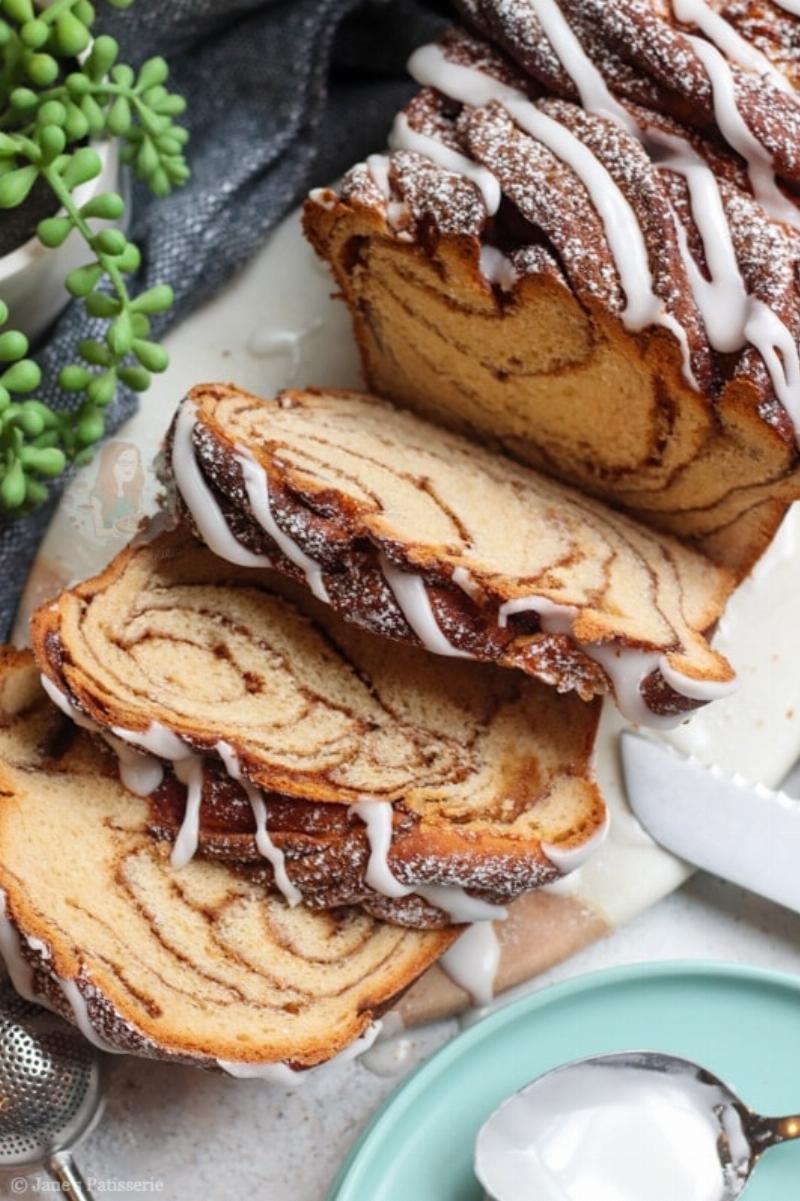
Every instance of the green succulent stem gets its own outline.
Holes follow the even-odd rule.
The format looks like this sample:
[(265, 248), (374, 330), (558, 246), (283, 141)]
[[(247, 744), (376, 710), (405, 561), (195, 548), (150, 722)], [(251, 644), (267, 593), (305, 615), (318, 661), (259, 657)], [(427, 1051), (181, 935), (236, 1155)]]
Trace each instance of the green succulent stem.
[(41, 169), (42, 175), (63, 207), (73, 226), (82, 236), (95, 255), (98, 262), (109, 279), (123, 308), (130, 310), (131, 300), (124, 277), (117, 264), (115, 257), (97, 250), (95, 246), (95, 235), (91, 226), (82, 214), (71, 193), (64, 184), (60, 174), (51, 164)]
[[(150, 338), (151, 317), (168, 310), (173, 301), (172, 288), (160, 283), (134, 296), (126, 278), (138, 269), (141, 253), (114, 224), (124, 215), (124, 202), (116, 192), (96, 193), (86, 202), (76, 200), (76, 189), (101, 175), (102, 163), (91, 143), (101, 136), (118, 138), (122, 157), (158, 197), (184, 183), (190, 174), (182, 152), (189, 133), (174, 121), (186, 108), (181, 97), (167, 91), (168, 64), (154, 57), (135, 69), (118, 61), (119, 48), (112, 37), (90, 35), (96, 12), (92, 0), (53, 0), (46, 8), (31, 0), (0, 0), (0, 210), (20, 207), (38, 180), (47, 183), (58, 211), (38, 223), (39, 240), (53, 250), (75, 234), (87, 244), (87, 261), (67, 275), (65, 286), (94, 320), (106, 322), (103, 340), (83, 339), (76, 348), (78, 361), (62, 365), (58, 382), (63, 390), (79, 397), (71, 410), (53, 410), (32, 395), (41, 383), (41, 371), (27, 356), (28, 342), (17, 330), (0, 330), (0, 513), (13, 514), (35, 507), (47, 498), (46, 481), (62, 473), (69, 463), (86, 463), (105, 428), (104, 414), (121, 383), (139, 392), (147, 389), (153, 373), (165, 370), (169, 359), (160, 344)], [(104, 0), (115, 8), (127, 8), (134, 0)], [(0, 328), (9, 316), (0, 299)]]

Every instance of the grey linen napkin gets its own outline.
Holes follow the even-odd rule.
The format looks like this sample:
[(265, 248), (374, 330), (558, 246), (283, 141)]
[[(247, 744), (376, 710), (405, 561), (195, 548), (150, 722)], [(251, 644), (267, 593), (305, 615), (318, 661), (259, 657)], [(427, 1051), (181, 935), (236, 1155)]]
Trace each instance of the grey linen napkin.
[[(384, 145), (392, 116), (414, 90), (405, 73), (405, 61), (413, 47), (436, 35), (446, 20), (448, 5), (428, 0), (163, 0), (140, 0), (119, 14), (100, 4), (102, 32), (110, 32), (121, 42), (123, 59), (134, 64), (158, 52), (171, 64), (171, 87), (185, 95), (190, 105), (185, 120), (192, 135), (188, 150), (193, 179), (166, 200), (154, 201), (140, 186), (134, 189), (131, 235), (144, 253), (139, 286), (169, 281), (176, 293), (175, 307), (160, 321), (159, 334), (215, 292), (248, 259), (268, 232), (312, 185), (326, 183), (361, 156)], [(55, 495), (49, 504), (25, 519), (0, 525), (0, 639), (6, 639), (26, 576), (58, 499)], [(60, 366), (74, 358), (74, 349), (80, 337), (97, 336), (95, 325), (78, 303), (71, 303), (36, 353), (48, 383), (39, 393), (52, 405), (70, 403), (52, 384)], [(109, 433), (131, 414), (137, 401), (123, 392), (108, 415)]]

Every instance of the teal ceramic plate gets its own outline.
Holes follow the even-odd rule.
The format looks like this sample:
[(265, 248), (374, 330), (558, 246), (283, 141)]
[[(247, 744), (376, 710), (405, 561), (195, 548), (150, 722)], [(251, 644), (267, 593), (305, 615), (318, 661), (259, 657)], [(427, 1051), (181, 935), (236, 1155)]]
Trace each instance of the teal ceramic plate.
[[(534, 994), (495, 1013), (442, 1048), (391, 1096), (347, 1158), (327, 1201), (480, 1201), (482, 1193), (472, 1174), (472, 1148), (479, 1127), (501, 1100), (550, 1068), (581, 1056), (628, 1049), (654, 1049), (686, 1056), (703, 1064), (731, 1084), (750, 1107), (768, 1114), (800, 1113), (800, 978), (733, 965), (685, 962), (637, 965), (584, 976)], [(800, 1145), (785, 1144), (764, 1157), (746, 1193), (747, 1201), (796, 1201), (800, 1195)]]

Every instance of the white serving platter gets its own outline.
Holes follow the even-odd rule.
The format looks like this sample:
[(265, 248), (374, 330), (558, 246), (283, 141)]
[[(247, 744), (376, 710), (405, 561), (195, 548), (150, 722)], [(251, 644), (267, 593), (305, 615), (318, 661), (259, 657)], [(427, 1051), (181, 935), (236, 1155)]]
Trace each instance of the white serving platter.
[[(16, 628), (16, 641), (25, 643), (28, 611), (67, 584), (97, 571), (125, 544), (140, 517), (156, 507), (157, 484), (151, 466), (178, 400), (192, 384), (207, 381), (231, 381), (266, 397), (287, 386), (363, 387), (363, 382), (344, 304), (331, 298), (332, 281), (304, 241), (296, 212), (283, 222), (244, 271), (225, 290), (177, 328), (166, 340), (172, 365), (143, 398), (138, 412), (68, 489), (37, 558)], [(707, 762), (774, 786), (784, 777), (800, 753), (800, 624), (800, 510), (794, 508), (766, 558), (733, 598), (714, 641), (736, 665), (742, 685), (734, 696), (706, 708), (667, 738), (676, 746)], [(612, 928), (628, 920), (685, 882), (689, 868), (656, 846), (639, 827), (627, 806), (618, 763), (618, 734), (624, 722), (607, 701), (597, 745), (596, 772), (612, 816), (608, 841), (581, 870), (555, 886), (601, 913)], [(117, 474), (126, 475), (128, 491), (115, 510), (114, 462)]]

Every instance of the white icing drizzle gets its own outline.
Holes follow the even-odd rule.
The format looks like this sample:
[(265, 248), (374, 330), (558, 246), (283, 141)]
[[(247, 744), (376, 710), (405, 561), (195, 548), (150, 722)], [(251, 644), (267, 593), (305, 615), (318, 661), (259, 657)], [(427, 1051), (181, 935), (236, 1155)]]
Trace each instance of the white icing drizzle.
[(414, 130), (410, 126), (405, 114), (401, 112), (395, 120), (390, 139), (390, 145), (393, 150), (407, 150), (415, 152), (435, 162), (445, 170), (470, 179), (480, 192), (488, 215), (492, 216), (497, 212), (501, 199), (501, 190), (497, 178), (487, 169), (434, 138)]
[(362, 1054), (360, 1058), (361, 1065), (374, 1075), (381, 1078), (391, 1078), (403, 1074), (410, 1065), (414, 1047), (412, 1040), (407, 1037), (393, 1036), (387, 1040), (379, 1038), (372, 1048)]
[(186, 786), (187, 794), (183, 820), (173, 845), (170, 862), (173, 868), (179, 870), (184, 867), (192, 860), (197, 849), (199, 838), (199, 824), (204, 775), (202, 759), (196, 755), (174, 762), (173, 769), (178, 780)]
[(473, 659), (472, 655), (453, 646), (443, 633), (436, 620), (423, 578), (416, 574), (403, 571), (392, 564), (382, 552), (379, 557), (381, 570), (392, 593), (409, 626), (424, 646), (434, 654), (456, 658)]
[(800, 215), (797, 208), (781, 191), (776, 181), (774, 167), (771, 156), (747, 125), (737, 105), (734, 80), (729, 63), (716, 47), (702, 38), (686, 35), (694, 51), (703, 63), (710, 81), (716, 122), (724, 138), (747, 162), (748, 172), (755, 197), (774, 220), (791, 224), (796, 228), (800, 227)]
[(359, 1038), (330, 1059), (314, 1067), (306, 1069), (294, 1069), (285, 1063), (271, 1063), (263, 1064), (217, 1059), (215, 1064), (228, 1074), (234, 1077), (246, 1079), (258, 1079), (296, 1089), (335, 1064), (355, 1059), (370, 1049), (378, 1038), (382, 1028), (382, 1022), (378, 1020), (371, 1024)]
[(32, 966), (23, 954), (21, 941), (18, 931), (8, 915), (7, 898), (6, 891), (0, 887), (0, 955), (4, 962), (13, 986), (16, 991), (23, 999), (41, 1004), (47, 1004), (36, 995), (34, 989), (34, 971)]
[(315, 319), (302, 329), (278, 329), (257, 327), (249, 336), (246, 343), (247, 350), (255, 357), (264, 359), (283, 358), (288, 360), (289, 373), (284, 382), (288, 383), (296, 377), (303, 360), (303, 344), (306, 338), (321, 328), (322, 323), (320, 319)]
[[(707, 281), (691, 254), (685, 229), (676, 215), (675, 224), (683, 262), (712, 347), (723, 353), (734, 352), (749, 342), (762, 354), (778, 398), (790, 417), (800, 441), (800, 355), (793, 336), (775, 312), (747, 293), (738, 265), (718, 183), (710, 167), (686, 140), (654, 128), (644, 130), (612, 94), (598, 68), (591, 60), (555, 0), (534, 0), (534, 11), (552, 47), (575, 84), (586, 111), (610, 118), (639, 140), (655, 163), (684, 175), (690, 192), (693, 217), (700, 234), (711, 279)], [(800, 229), (800, 211), (778, 189), (770, 156), (744, 123), (736, 107), (729, 66), (714, 47), (696, 37), (691, 41), (708, 69), (718, 110), (726, 119), (725, 135), (730, 128), (736, 139), (730, 142), (751, 164), (754, 192), (771, 216)], [(453, 64), (441, 65), (442, 51), (427, 45), (413, 55), (409, 66), (418, 81), (434, 85), (444, 72), (470, 70)], [(726, 21), (695, 0), (678, 0), (686, 19), (709, 31), (696, 17), (699, 9), (747, 46)], [(471, 103), (487, 103), (494, 95), (490, 80), (488, 85), (475, 83)], [(677, 334), (688, 363), (688, 349), (684, 330)]]
[(267, 556), (255, 554), (244, 547), (232, 534), (220, 506), (204, 478), (195, 457), (192, 437), (197, 418), (196, 406), (186, 399), (180, 407), (174, 431), (171, 464), (176, 485), (205, 544), (221, 558), (238, 565), (248, 567), (270, 567), (270, 561)]
[(708, 702), (721, 699), (731, 695), (738, 689), (739, 681), (735, 677), (729, 681), (713, 681), (697, 679), (680, 672), (669, 663), (669, 658), (665, 655), (660, 657), (658, 665), (661, 674), (667, 683), (673, 690), (690, 699)]
[(72, 1011), (76, 1025), (85, 1038), (98, 1049), (106, 1053), (115, 1054), (124, 1054), (125, 1052), (109, 1042), (99, 1034), (93, 1025), (89, 1016), (87, 1001), (80, 989), (76, 980), (58, 978), (57, 982)]
[(571, 168), (584, 185), (604, 226), (607, 239), (627, 302), (621, 316), (627, 328), (638, 332), (651, 325), (659, 325), (670, 330), (681, 345), (685, 375), (696, 386), (690, 362), (686, 332), (666, 309), (664, 301), (655, 293), (644, 236), (634, 210), (608, 170), (588, 147), (568, 129), (539, 109), (520, 92), (477, 69), (449, 61), (440, 46), (428, 45), (417, 50), (409, 61), (409, 70), (418, 82), (429, 85), (461, 103), (476, 106), (492, 100), (499, 102), (520, 128), (531, 135)]
[(610, 826), (610, 815), (606, 812), (604, 822), (591, 838), (587, 839), (580, 845), (570, 848), (564, 848), (545, 842), (541, 844), (543, 851), (552, 864), (564, 877), (569, 875), (582, 867), (595, 852), (606, 840)]
[(570, 77), (577, 89), (583, 106), (587, 111), (599, 116), (609, 117), (633, 134), (637, 127), (633, 118), (611, 93), (600, 70), (586, 53), (580, 40), (565, 17), (556, 0), (532, 0), (532, 7), (548, 41), (564, 69)]
[(229, 776), (243, 787), (249, 800), (256, 824), (256, 845), (259, 852), (272, 866), (275, 884), (291, 908), (302, 902), (302, 894), (289, 878), (286, 869), (284, 852), (272, 842), (267, 827), (267, 808), (262, 792), (242, 776), (240, 763), (234, 751), (227, 742), (221, 741), (216, 744), (215, 749), (222, 761)]
[(672, 9), (679, 22), (696, 25), (724, 55), (741, 66), (748, 68), (769, 79), (776, 88), (791, 95), (793, 91), (788, 80), (762, 52), (740, 35), (736, 29), (718, 12), (714, 11), (705, 0), (672, 0)]
[(534, 612), (539, 616), (542, 630), (547, 633), (566, 635), (571, 635), (574, 621), (578, 614), (578, 609), (574, 606), (553, 601), (548, 598), (537, 596), (515, 598), (503, 603), (498, 610), (498, 626), (506, 629), (509, 616), (523, 612)]
[(99, 735), (117, 755), (121, 780), (130, 791), (139, 796), (147, 796), (159, 786), (163, 778), (163, 769), (160, 763), (149, 754), (143, 754), (129, 748), (123, 739), (127, 732), (116, 730), (110, 733), (72, 704), (64, 694), (46, 675), (42, 674), (40, 678), (43, 689), (49, 698), (75, 725)]
[(496, 285), (506, 292), (510, 292), (519, 278), (519, 274), (512, 261), (497, 248), (489, 245), (483, 244), (480, 251), (480, 265), (483, 276), (491, 284)]
[[(631, 135), (637, 138), (655, 163), (683, 175), (689, 189), (692, 215), (702, 241), (710, 279), (706, 279), (691, 252), (685, 228), (676, 214), (675, 225), (685, 270), (712, 347), (723, 354), (740, 350), (748, 341), (759, 351), (768, 369), (777, 397), (788, 413), (800, 440), (800, 358), (794, 337), (778, 316), (767, 305), (748, 294), (738, 266), (733, 240), (717, 180), (711, 168), (686, 139), (652, 127), (644, 130), (611, 93), (600, 71), (586, 53), (555, 0), (533, 0), (537, 16), (564, 69), (568, 71), (588, 112), (610, 117)], [(681, 7), (673, 6), (680, 20), (692, 20), (705, 29), (696, 16), (698, 7), (737, 36), (724, 19), (710, 11), (702, 0), (677, 0)], [(800, 228), (800, 211), (780, 195), (781, 218)]]
[(800, 442), (800, 354), (794, 337), (769, 306), (760, 300), (753, 298), (750, 305), (750, 312), (745, 328), (745, 336), (760, 352), (765, 362), (778, 399), (786, 411), (794, 427), (796, 437)]
[(268, 1063), (264, 1064), (232, 1061), (217, 1059), (216, 1064), (228, 1075), (242, 1079), (256, 1079), (289, 1088), (296, 1088), (302, 1086), (311, 1077), (317, 1069), (298, 1070), (285, 1063)]
[(310, 590), (321, 602), (330, 603), (330, 598), (324, 584), (322, 568), (314, 559), (307, 555), (292, 537), (283, 531), (275, 519), (270, 502), (268, 478), (264, 470), (247, 450), (238, 450), (235, 457), (242, 471), (245, 489), (252, 514), (261, 527), (268, 533), (284, 555), (304, 573)]
[(481, 596), (481, 589), (469, 570), (461, 566), (454, 568), (452, 575), (452, 579), (453, 583), (464, 591), (471, 599), (476, 600)]
[(451, 920), (456, 924), (473, 923), (483, 923), (494, 920), (504, 920), (509, 916), (506, 908), (469, 895), (462, 887), (450, 885), (417, 885), (413, 890), (431, 904), (447, 913)]
[(373, 182), (388, 202), (392, 196), (392, 190), (389, 176), (390, 158), (384, 154), (370, 154), (366, 160), (367, 170)]
[(371, 154), (366, 161), (367, 170), (373, 182), (381, 193), (386, 203), (386, 216), (388, 224), (398, 232), (398, 236), (402, 238), (407, 234), (401, 227), (409, 220), (410, 214), (407, 204), (403, 201), (398, 201), (393, 198), (393, 192), (389, 176), (390, 160), (388, 156), (383, 154)]
[(494, 995), (494, 986), (500, 959), (500, 944), (491, 920), (473, 923), (440, 958), (439, 963), (451, 980), (468, 993), (475, 1004), (481, 1006), (490, 1004)]
[(145, 730), (137, 731), (115, 726), (111, 728), (114, 736), (141, 749), (158, 758), (174, 761), (190, 757), (192, 752), (185, 742), (158, 721), (152, 721)]
[[(617, 706), (628, 720), (637, 724), (666, 729), (673, 728), (688, 718), (686, 713), (656, 715), (647, 705), (641, 691), (644, 680), (656, 670), (660, 670), (666, 681), (675, 692), (690, 699), (710, 702), (734, 691), (738, 683), (735, 678), (731, 681), (705, 681), (686, 676), (670, 665), (667, 656), (659, 652), (607, 643), (578, 643), (581, 650), (602, 667), (611, 681)], [(504, 628), (511, 614), (523, 612), (538, 613), (543, 632), (571, 636), (578, 608), (542, 597), (515, 598), (500, 606), (497, 623)]]
[(411, 887), (403, 885), (393, 874), (388, 863), (388, 853), (390, 849), (392, 837), (392, 820), (393, 812), (391, 803), (386, 801), (366, 800), (349, 806), (349, 813), (354, 814), (365, 824), (370, 853), (365, 879), (367, 884), (377, 892), (385, 897), (398, 898), (408, 896), (415, 890)]
[(337, 202), (336, 194), (330, 189), (325, 187), (319, 187), (311, 190), (309, 194), (309, 198), (312, 202), (329, 211), (333, 210), (336, 206)]
[(393, 874), (388, 862), (388, 855), (391, 845), (393, 808), (389, 801), (365, 800), (350, 806), (349, 810), (364, 822), (370, 849), (370, 856), (365, 878), (368, 885), (382, 895), (393, 898), (405, 897), (413, 893), (420, 896), (430, 904), (448, 914), (452, 921), (459, 924), (495, 920), (504, 920), (507, 916), (507, 909), (471, 896), (461, 887), (450, 885), (403, 885)]
[[(52, 1011), (53, 1007), (48, 998), (36, 992), (34, 988), (34, 969), (22, 953), (22, 943), (18, 930), (8, 915), (7, 895), (4, 889), (0, 888), (0, 956), (3, 960), (14, 988), (22, 998)], [(57, 985), (72, 1011), (76, 1025), (87, 1040), (104, 1052), (115, 1054), (125, 1053), (103, 1039), (94, 1028), (89, 1017), (86, 1001), (75, 980), (62, 978), (50, 972), (49, 977)], [(50, 950), (38, 939), (31, 937), (26, 941), (44, 958), (50, 959)]]
[(120, 779), (129, 791), (140, 797), (147, 797), (157, 789), (163, 781), (163, 765), (153, 756), (136, 751), (125, 744), (123, 740), (100, 730), (105, 741), (114, 751), (118, 760)]

